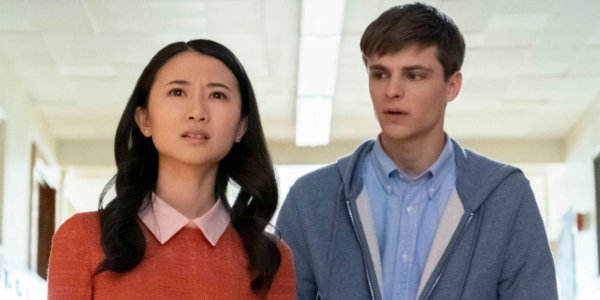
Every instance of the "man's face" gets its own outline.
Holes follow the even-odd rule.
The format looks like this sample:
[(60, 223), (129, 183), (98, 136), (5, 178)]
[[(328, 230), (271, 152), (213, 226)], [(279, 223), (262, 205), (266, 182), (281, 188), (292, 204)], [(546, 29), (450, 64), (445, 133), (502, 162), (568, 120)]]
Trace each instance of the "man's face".
[(437, 46), (422, 48), (415, 46), (410, 46), (397, 52), (380, 56), (373, 55), (366, 60), (369, 77), (369, 89), (375, 113), (381, 128), (381, 139), (384, 144), (403, 142), (427, 141), (439, 135), (443, 137), (443, 123), (446, 105), (457, 96), (461, 86), (462, 74), (458, 71), (445, 81), (443, 67), (437, 58)]

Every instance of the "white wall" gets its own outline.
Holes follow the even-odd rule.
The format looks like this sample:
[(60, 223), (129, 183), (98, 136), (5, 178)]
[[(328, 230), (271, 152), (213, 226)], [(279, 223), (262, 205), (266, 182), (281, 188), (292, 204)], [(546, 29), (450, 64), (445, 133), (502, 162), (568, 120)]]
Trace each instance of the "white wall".
[(555, 186), (563, 186), (565, 198), (561, 200), (568, 204), (563, 207), (570, 207), (574, 212), (590, 213), (590, 225), (588, 229), (579, 232), (575, 235), (576, 255), (576, 271), (579, 291), (581, 295), (580, 299), (592, 299), (600, 294), (600, 281), (598, 277), (598, 265), (596, 233), (596, 227), (597, 219), (595, 203), (595, 188), (593, 164), (593, 159), (600, 154), (600, 107), (600, 99), (597, 99), (596, 105), (592, 107), (571, 132), (566, 141), (567, 157), (564, 167), (563, 175), (555, 177)]
[(19, 82), (15, 80), (6, 67), (0, 61), (0, 107), (2, 117), (6, 123), (4, 159), (4, 178), (2, 232), (3, 237), (0, 254), (16, 268), (27, 268), (28, 256), (29, 238), (31, 179), (31, 167), (32, 143), (35, 143), (43, 156), (51, 166), (56, 166), (55, 143), (51, 138), (46, 126), (38, 112), (34, 108), (29, 97), (20, 86)]

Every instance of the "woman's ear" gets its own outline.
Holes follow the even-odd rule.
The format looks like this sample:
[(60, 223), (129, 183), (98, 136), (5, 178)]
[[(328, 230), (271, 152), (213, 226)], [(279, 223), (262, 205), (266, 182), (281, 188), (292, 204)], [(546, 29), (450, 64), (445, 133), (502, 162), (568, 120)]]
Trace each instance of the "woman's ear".
[(150, 123), (148, 115), (147, 110), (139, 106), (137, 108), (136, 106), (135, 116), (135, 120), (142, 134), (146, 137), (150, 137), (151, 135), (151, 130)]
[(238, 143), (240, 142), (247, 130), (247, 117), (245, 117), (240, 121), (235, 137), (235, 142)]

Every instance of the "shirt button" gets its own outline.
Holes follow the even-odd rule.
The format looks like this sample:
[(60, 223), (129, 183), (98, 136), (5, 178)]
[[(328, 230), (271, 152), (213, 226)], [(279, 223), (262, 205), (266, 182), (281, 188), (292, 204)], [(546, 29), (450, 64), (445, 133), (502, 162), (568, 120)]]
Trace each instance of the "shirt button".
[(392, 187), (390, 185), (386, 185), (385, 189), (388, 194), (390, 194), (392, 191)]
[(404, 251), (401, 256), (402, 261), (406, 263), (407, 262), (408, 262), (410, 258), (406, 251)]
[(406, 209), (409, 214), (413, 214), (412, 213), (414, 210), (412, 206), (408, 206), (407, 209)]

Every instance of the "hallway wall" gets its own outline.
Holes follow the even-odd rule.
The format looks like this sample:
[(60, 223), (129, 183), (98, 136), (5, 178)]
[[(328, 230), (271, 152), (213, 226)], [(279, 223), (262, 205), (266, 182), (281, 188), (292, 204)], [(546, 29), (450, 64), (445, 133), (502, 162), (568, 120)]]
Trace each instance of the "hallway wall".
[[(32, 100), (10, 73), (6, 66), (0, 62), (0, 118), (5, 120), (4, 161), (4, 180), (2, 197), (3, 213), (1, 226), (2, 234), (2, 239), (0, 247), (0, 254), (17, 268), (27, 268), (29, 252), (29, 239), (30, 209), (32, 154), (32, 146), (34, 142), (49, 166), (56, 166), (56, 145), (39, 114), (32, 105)], [(50, 169), (50, 179), (55, 184), (59, 184), (59, 172), (55, 169)]]

